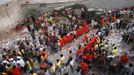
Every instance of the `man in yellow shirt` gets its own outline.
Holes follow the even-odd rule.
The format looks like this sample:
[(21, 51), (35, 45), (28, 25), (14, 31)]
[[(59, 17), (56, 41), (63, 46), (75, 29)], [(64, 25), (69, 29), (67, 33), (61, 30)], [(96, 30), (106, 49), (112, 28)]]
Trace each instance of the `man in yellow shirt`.
[(35, 71), (34, 73), (32, 69), (30, 72), (30, 75), (37, 75), (37, 73)]
[(55, 75), (56, 69), (56, 65), (53, 63), (50, 68), (51, 75)]
[(60, 56), (60, 60), (62, 66), (63, 65), (65, 64), (65, 58), (62, 53)]
[(118, 48), (116, 46), (112, 51), (113, 56), (116, 56), (114, 57), (118, 56)]
[(61, 61), (60, 63), (59, 59), (57, 59), (56, 69), (60, 69), (61, 67)]

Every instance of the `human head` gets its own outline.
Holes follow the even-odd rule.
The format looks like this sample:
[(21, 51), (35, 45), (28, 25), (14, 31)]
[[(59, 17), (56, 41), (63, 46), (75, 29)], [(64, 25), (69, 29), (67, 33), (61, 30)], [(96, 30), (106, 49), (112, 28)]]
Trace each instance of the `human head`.
[(115, 46), (115, 44), (111, 45), (114, 46)]
[(113, 48), (116, 49), (117, 49), (117, 47)]
[(63, 57), (63, 54), (60, 54), (60, 57)]
[(13, 69), (17, 68), (15, 67), (17, 66), (13, 66)]
[(70, 50), (69, 53), (70, 54), (73, 52)]
[(79, 45), (78, 49), (82, 48), (81, 47), (81, 45)]
[(57, 59), (57, 62), (59, 62), (59, 59)]
[(31, 69), (30, 74), (33, 74), (33, 70), (32, 71)]
[(133, 64), (131, 63), (129, 63), (129, 67), (133, 67)]
[(43, 48), (43, 51), (45, 51), (45, 48)]
[(92, 75), (95, 75), (95, 73), (92, 73)]

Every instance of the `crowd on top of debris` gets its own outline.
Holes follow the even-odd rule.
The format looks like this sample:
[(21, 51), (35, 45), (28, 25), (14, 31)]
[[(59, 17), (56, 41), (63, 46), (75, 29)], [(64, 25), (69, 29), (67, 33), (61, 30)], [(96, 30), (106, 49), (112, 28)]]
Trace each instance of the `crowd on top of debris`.
[[(56, 11), (50, 12), (46, 12), (38, 17), (36, 16), (28, 16), (28, 17), (25, 21), (25, 28), (27, 31), (27, 36), (24, 38), (20, 40), (16, 40), (12, 45), (13, 48), (8, 47), (7, 45), (3, 45), (2, 48), (2, 58), (0, 66), (0, 74), (3, 75), (25, 75), (23, 74), (30, 75), (134, 75), (134, 70), (133, 61), (130, 59), (129, 54), (130, 51), (133, 51), (134, 47), (134, 9), (132, 8), (126, 8), (124, 9), (119, 9), (111, 10), (104, 12), (105, 13), (101, 15), (97, 15), (94, 17), (88, 17), (91, 19), (90, 21), (82, 17), (87, 15), (87, 13), (83, 13), (84, 11), (80, 9), (82, 11), (81, 14), (75, 14), (77, 13), (76, 9), (64, 10), (62, 14)], [(130, 48), (127, 50), (123, 50), (123, 48), (120, 49), (118, 45), (122, 44), (120, 43), (125, 43)], [(76, 50), (64, 48), (68, 46), (66, 45), (71, 45), (71, 47), (76, 48), (74, 49)], [(97, 32), (89, 34), (94, 30)], [(66, 56), (63, 52), (62, 54), (63, 49), (66, 53)], [(53, 56), (53, 60), (50, 60), (51, 56)], [(76, 41), (81, 41), (77, 44)], [(71, 44), (73, 43), (77, 45), (75, 45)], [(117, 35), (117, 40), (116, 38)]]

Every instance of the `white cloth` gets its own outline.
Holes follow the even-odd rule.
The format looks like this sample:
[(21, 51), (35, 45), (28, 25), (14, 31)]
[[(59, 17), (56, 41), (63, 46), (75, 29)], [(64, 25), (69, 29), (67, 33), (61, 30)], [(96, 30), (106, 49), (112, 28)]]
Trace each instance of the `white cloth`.
[(93, 19), (91, 22), (91, 24), (92, 26), (97, 25), (97, 21), (96, 23)]
[(76, 35), (76, 31), (73, 31), (73, 34)]
[(17, 64), (15, 60), (14, 59), (12, 63), (14, 63), (12, 65), (16, 66)]
[(17, 51), (19, 50), (19, 46), (17, 45), (15, 45), (16, 52)]
[(72, 60), (71, 62), (70, 60), (70, 65), (73, 66), (74, 64), (74, 60)]
[(17, 56), (17, 59), (20, 59), (16, 61), (17, 65), (19, 63), (23, 68), (25, 65), (25, 63), (23, 59), (19, 56)]
[(45, 25), (44, 21), (41, 25), (43, 28)]
[(114, 23), (110, 23), (110, 25), (113, 29), (114, 26)]
[(46, 75), (51, 75), (49, 70), (47, 70), (45, 74)]
[(41, 51), (45, 48), (43, 47), (41, 47), (40, 50)]
[(31, 26), (30, 24), (30, 28), (33, 29), (34, 29), (33, 23)]
[(10, 63), (6, 60), (4, 60), (3, 59), (2, 64), (8, 64)]
[(110, 55), (108, 55), (107, 58), (114, 58), (116, 56)]
[(134, 25), (132, 28), (132, 31), (134, 31)]
[(117, 23), (119, 24), (120, 23), (120, 19), (117, 19)]
[(13, 61), (15, 59), (11, 58), (10, 57), (9, 61)]

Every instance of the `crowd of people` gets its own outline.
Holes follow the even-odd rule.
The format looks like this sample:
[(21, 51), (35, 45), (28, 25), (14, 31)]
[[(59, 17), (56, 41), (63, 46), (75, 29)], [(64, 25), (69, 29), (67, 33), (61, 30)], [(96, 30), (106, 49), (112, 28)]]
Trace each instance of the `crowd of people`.
[[(87, 24), (86, 20), (82, 20), (78, 18), (77, 19), (77, 15), (74, 15), (74, 11), (72, 14), (65, 14), (67, 15), (71, 15), (72, 20), (68, 20), (66, 17), (59, 15), (56, 11), (51, 14), (48, 12), (38, 17), (33, 16), (29, 16), (26, 20), (26, 28), (28, 29), (30, 37), (23, 40), (18, 40), (16, 41), (14, 46), (14, 50), (11, 50), (11, 49), (7, 47), (3, 48), (2, 59), (0, 66), (0, 71), (1, 75), (21, 75), (25, 74), (32, 75), (96, 75), (96, 72), (91, 73), (93, 70), (103, 73), (98, 75), (134, 75), (134, 69), (133, 64), (129, 59), (129, 57), (127, 53), (125, 53), (119, 54), (119, 49), (117, 45), (116, 44), (112, 44), (112, 46), (109, 46), (109, 42), (105, 37), (109, 36), (109, 32), (114, 29), (123, 30), (127, 30), (131, 27), (133, 32), (134, 30), (134, 21), (133, 23), (134, 10), (132, 9), (124, 9), (122, 10), (111, 10), (107, 12), (106, 13), (106, 14), (101, 17), (100, 21), (96, 20), (97, 19), (92, 19), (91, 24)], [(59, 54), (59, 58), (54, 58), (55, 62), (49, 60), (49, 55), (59, 52), (65, 45), (75, 41), (72, 40), (77, 40), (78, 37), (82, 37), (83, 34), (83, 40), (82, 44), (85, 44), (83, 45), (79, 45), (76, 51), (69, 50), (67, 55), (65, 56), (63, 53)], [(130, 37), (124, 33), (125, 31), (122, 34), (124, 42), (129, 43), (133, 41), (134, 40), (128, 38)], [(99, 25), (98, 30), (97, 32), (90, 37), (88, 36), (91, 36), (88, 32), (93, 29), (95, 25)], [(36, 69), (35, 66), (39, 66), (39, 69)], [(129, 26), (127, 25), (130, 24)]]

